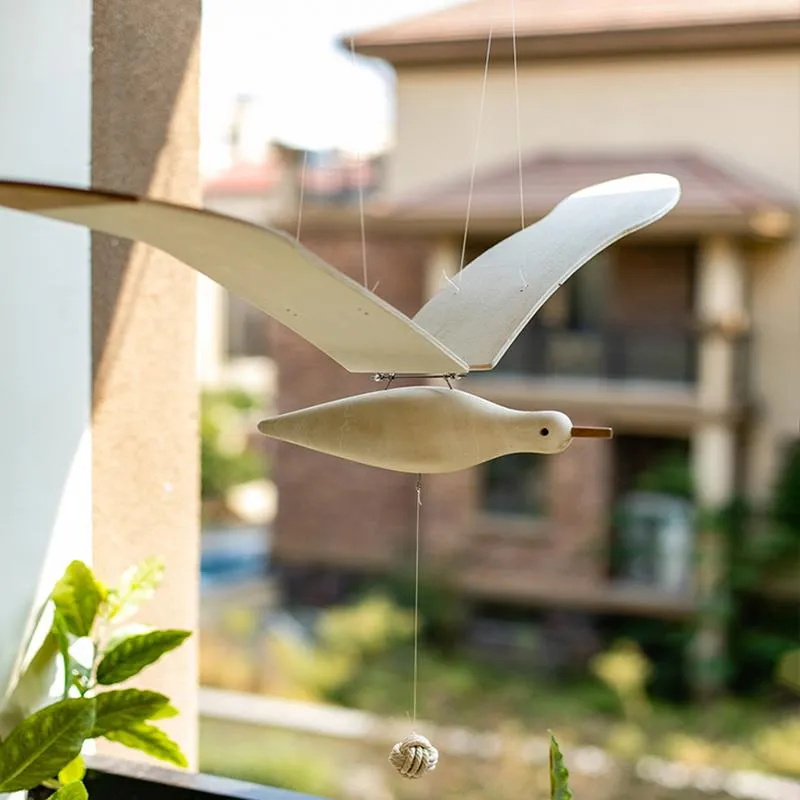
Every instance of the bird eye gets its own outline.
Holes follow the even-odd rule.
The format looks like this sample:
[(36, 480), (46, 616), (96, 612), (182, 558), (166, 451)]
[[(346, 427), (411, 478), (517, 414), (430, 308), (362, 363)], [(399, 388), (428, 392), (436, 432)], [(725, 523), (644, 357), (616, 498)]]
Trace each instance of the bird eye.
[(549, 430), (547, 427), (543, 427), (540, 431), (540, 434), (545, 437), (549, 435)]

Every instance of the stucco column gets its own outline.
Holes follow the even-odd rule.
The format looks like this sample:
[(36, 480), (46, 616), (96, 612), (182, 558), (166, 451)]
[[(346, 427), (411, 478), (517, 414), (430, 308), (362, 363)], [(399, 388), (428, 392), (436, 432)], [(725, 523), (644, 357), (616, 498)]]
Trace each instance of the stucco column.
[(446, 284), (448, 279), (453, 279), (458, 273), (461, 261), (460, 244), (452, 237), (442, 237), (434, 242), (432, 246), (426, 262), (425, 272), (424, 301), (430, 298)]
[(227, 343), (226, 292), (221, 286), (202, 274), (197, 274), (197, 340), (196, 344), (197, 376), (200, 385), (218, 385), (222, 374)]
[[(735, 489), (736, 432), (724, 415), (735, 406), (736, 334), (745, 323), (746, 267), (736, 242), (720, 235), (701, 242), (697, 292), (697, 312), (702, 327), (706, 331), (699, 346), (698, 397), (704, 420), (693, 433), (692, 452), (697, 502), (702, 512), (716, 512), (732, 499)], [(725, 620), (720, 611), (723, 574), (724, 542), (706, 513), (702, 513), (698, 541), (697, 592), (701, 609), (697, 634), (693, 649), (694, 684), (699, 694), (708, 695), (720, 690), (724, 681), (720, 667), (725, 654)]]
[[(140, 620), (151, 625), (196, 629), (198, 605), (199, 499), (195, 330), (197, 281), (192, 270), (162, 253), (144, 246), (95, 234), (92, 243), (92, 324), (94, 372), (93, 420), (94, 520), (94, 562), (100, 574), (112, 579), (132, 563), (152, 554), (164, 555), (168, 571), (156, 601), (148, 605)], [(198, 75), (200, 0), (94, 0), (92, 40), (92, 183), (98, 187), (193, 203), (200, 203), (198, 168)], [(194, 638), (142, 675), (139, 684), (169, 694), (182, 714), (162, 724), (182, 745), (191, 763), (195, 762), (197, 733), (197, 645)], [(116, 754), (132, 757), (132, 752), (114, 748)]]

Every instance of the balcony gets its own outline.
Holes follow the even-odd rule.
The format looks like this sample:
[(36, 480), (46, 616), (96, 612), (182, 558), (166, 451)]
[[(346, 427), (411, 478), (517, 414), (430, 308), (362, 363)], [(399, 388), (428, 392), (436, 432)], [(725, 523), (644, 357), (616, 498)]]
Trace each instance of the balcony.
[(146, 797), (150, 800), (319, 800), (308, 795), (216, 776), (184, 772), (143, 763), (95, 755), (86, 758), (88, 768), (86, 783), (92, 800), (135, 800)]
[[(492, 373), (474, 373), (465, 380), (465, 388), (492, 401), (522, 409), (549, 407), (570, 408), (576, 412), (596, 414), (611, 424), (623, 424), (626, 428), (683, 432), (703, 413), (698, 400), (699, 356), (702, 332), (692, 326), (607, 325), (592, 329), (572, 329), (533, 322), (521, 334)], [(747, 348), (744, 339), (736, 344), (735, 386), (732, 394), (739, 406), (746, 402)], [(731, 413), (739, 415), (741, 408), (732, 408)]]
[(596, 330), (574, 330), (531, 324), (516, 340), (496, 369), (499, 374), (545, 377), (562, 377), (686, 384), (695, 384), (697, 344), (695, 332), (682, 328), (649, 328), (641, 326), (610, 326)]

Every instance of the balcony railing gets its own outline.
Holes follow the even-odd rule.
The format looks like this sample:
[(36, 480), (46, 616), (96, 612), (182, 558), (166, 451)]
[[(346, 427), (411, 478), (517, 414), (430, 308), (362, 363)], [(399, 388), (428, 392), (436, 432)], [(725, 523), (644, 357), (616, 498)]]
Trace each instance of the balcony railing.
[(534, 324), (528, 326), (507, 352), (496, 369), (499, 373), (520, 375), (651, 381), (692, 384), (696, 381), (697, 361), (697, 335), (694, 331), (681, 328), (654, 328), (639, 326), (611, 326), (596, 330), (571, 330)]

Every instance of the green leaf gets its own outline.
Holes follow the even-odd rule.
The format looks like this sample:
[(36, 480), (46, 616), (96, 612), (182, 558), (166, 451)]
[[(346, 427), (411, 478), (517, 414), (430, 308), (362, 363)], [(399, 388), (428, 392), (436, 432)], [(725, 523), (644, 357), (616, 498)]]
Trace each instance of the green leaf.
[(167, 704), (160, 709), (149, 718), (151, 721), (172, 718), (179, 715), (179, 710), (168, 702)]
[(91, 570), (82, 561), (73, 561), (67, 568), (63, 576), (56, 585), (52, 594), (52, 600), (66, 624), (67, 630), (73, 635), (79, 637), (86, 636), (90, 634), (98, 609), (103, 599), (103, 588), (97, 583)]
[(88, 800), (88, 793), (84, 785), (81, 781), (76, 781), (67, 784), (58, 789), (54, 794), (50, 796), (49, 800)]
[(95, 696), (96, 708), (95, 723), (91, 736), (93, 738), (104, 735), (108, 731), (125, 729), (132, 725), (152, 719), (161, 718), (165, 709), (172, 709), (167, 696), (156, 692), (133, 689), (106, 691)]
[(94, 700), (80, 698), (64, 700), (41, 709), (16, 726), (0, 747), (0, 792), (10, 792), (32, 788), (55, 775), (79, 755), (85, 739), (90, 735), (94, 722)]
[(138, 674), (141, 670), (155, 662), (168, 652), (178, 647), (191, 635), (190, 631), (171, 629), (164, 629), (131, 636), (121, 641), (106, 652), (98, 666), (96, 675), (98, 684), (109, 685), (120, 683)]
[(69, 784), (82, 781), (86, 772), (86, 767), (83, 758), (79, 755), (63, 768), (58, 774), (58, 780), (63, 784)]
[(134, 623), (117, 628), (112, 631), (105, 644), (105, 652), (109, 651), (122, 641), (133, 636), (152, 632), (159, 629), (153, 626), (145, 625), (141, 623)]
[(108, 607), (108, 619), (120, 621), (131, 616), (147, 601), (152, 597), (162, 580), (165, 568), (163, 559), (156, 557), (151, 557), (129, 569), (122, 576), (119, 587), (109, 594)]
[(73, 682), (72, 659), (69, 650), (70, 646), (68, 629), (67, 624), (62, 614), (56, 609), (54, 613), (52, 632), (56, 639), (63, 663), (64, 671), (64, 678), (63, 699), (67, 699)]
[(569, 774), (565, 764), (564, 759), (555, 736), (551, 735), (549, 757), (549, 761), (551, 800), (572, 800), (573, 794), (568, 784)]
[(161, 760), (175, 765), (179, 767), (187, 767), (188, 763), (179, 746), (165, 733), (155, 726), (144, 723), (139, 723), (122, 730), (105, 733), (105, 738), (133, 749), (139, 750)]

